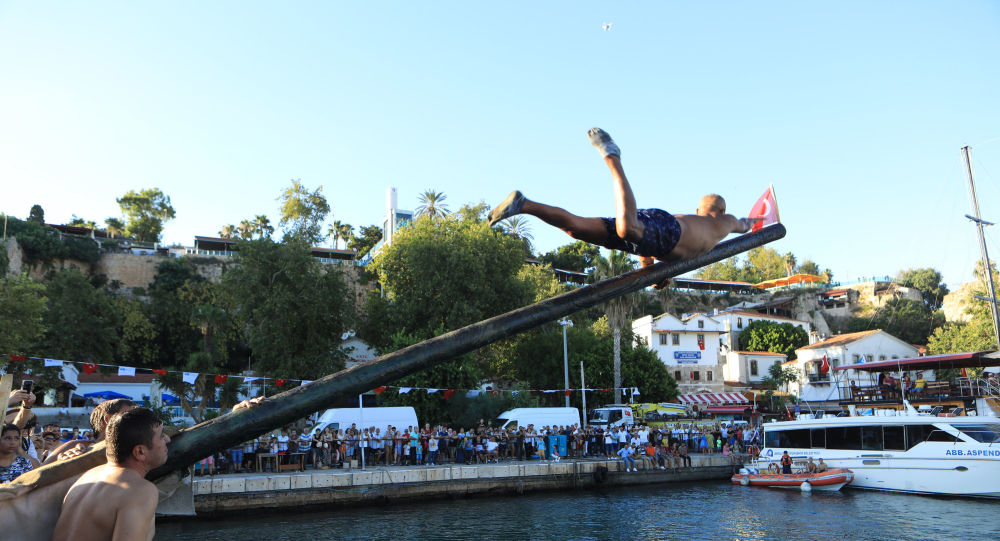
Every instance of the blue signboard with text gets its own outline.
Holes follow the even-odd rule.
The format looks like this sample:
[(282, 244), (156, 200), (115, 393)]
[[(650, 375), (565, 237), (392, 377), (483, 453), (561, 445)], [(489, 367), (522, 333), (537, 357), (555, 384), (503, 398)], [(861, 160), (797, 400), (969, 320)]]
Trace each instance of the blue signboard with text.
[(701, 359), (701, 351), (674, 351), (673, 354), (675, 361), (680, 364), (697, 364), (699, 359)]

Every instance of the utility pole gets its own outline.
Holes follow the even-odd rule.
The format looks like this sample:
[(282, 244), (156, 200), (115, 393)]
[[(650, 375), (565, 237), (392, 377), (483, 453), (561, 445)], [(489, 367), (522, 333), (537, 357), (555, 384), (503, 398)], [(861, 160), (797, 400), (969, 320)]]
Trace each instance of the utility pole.
[(564, 363), (564, 383), (565, 406), (570, 408), (570, 397), (565, 391), (569, 389), (568, 362), (567, 331), (567, 327), (573, 327), (573, 322), (565, 317), (558, 322), (563, 327)]
[(584, 377), (584, 366), (583, 361), (580, 361), (581, 386), (582, 406), (582, 416), (583, 420), (582, 427), (586, 428), (587, 424), (586, 415), (587, 417), (586, 396), (586, 387)]
[(970, 188), (973, 216), (965, 215), (976, 224), (981, 251), (988, 290), (988, 295), (991, 301), (990, 306), (995, 337), (1000, 347), (1000, 316), (998, 310), (995, 289), (989, 257), (983, 231), (983, 226), (994, 224), (981, 220), (969, 151), (969, 146), (962, 147), (963, 159), (966, 167)]

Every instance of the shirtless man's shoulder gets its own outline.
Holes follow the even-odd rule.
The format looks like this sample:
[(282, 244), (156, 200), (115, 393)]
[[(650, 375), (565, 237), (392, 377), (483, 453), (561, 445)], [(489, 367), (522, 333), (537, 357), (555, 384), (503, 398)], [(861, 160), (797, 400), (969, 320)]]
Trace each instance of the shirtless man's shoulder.
[(53, 540), (71, 539), (75, 540), (106, 539), (103, 534), (113, 530), (113, 539), (136, 539), (132, 532), (150, 531), (150, 538), (153, 532), (147, 518), (154, 515), (158, 499), (158, 491), (155, 485), (133, 470), (106, 464), (90, 469), (69, 489), (63, 503), (63, 512), (56, 526)]
[(710, 251), (723, 239), (731, 233), (740, 229), (740, 220), (731, 215), (727, 214), (715, 217), (692, 214), (679, 214), (675, 216), (681, 227), (681, 236), (671, 255), (676, 259), (688, 259), (699, 256)]

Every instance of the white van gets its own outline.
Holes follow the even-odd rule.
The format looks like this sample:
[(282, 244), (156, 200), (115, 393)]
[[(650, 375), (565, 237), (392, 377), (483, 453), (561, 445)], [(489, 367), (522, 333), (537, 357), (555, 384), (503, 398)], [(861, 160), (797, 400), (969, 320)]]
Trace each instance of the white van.
[(373, 427), (380, 429), (383, 434), (390, 425), (399, 429), (405, 429), (411, 426), (415, 427), (419, 426), (415, 412), (414, 407), (372, 407), (370, 408), (339, 408), (329, 409), (321, 414), (311, 432), (313, 434), (320, 432), (328, 427), (338, 430), (345, 430), (354, 425), (360, 430)]
[(497, 419), (497, 423), (500, 428), (513, 430), (533, 424), (536, 429), (546, 426), (567, 426), (580, 425), (580, 414), (578, 408), (568, 407), (539, 407), (537, 408), (516, 408), (501, 413)]

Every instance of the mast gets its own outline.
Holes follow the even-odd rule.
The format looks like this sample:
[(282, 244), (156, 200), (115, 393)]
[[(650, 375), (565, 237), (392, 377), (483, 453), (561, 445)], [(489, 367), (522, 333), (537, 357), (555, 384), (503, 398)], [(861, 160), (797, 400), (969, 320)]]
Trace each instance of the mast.
[(984, 223), (988, 225), (993, 224), (981, 220), (969, 151), (969, 145), (961, 148), (969, 181), (972, 205), (974, 216), (966, 216), (976, 224), (986, 279), (989, 290), (988, 295), (995, 337), (1000, 346), (1000, 317), (998, 310), (994, 284), (987, 248), (984, 237), (983, 228)]

